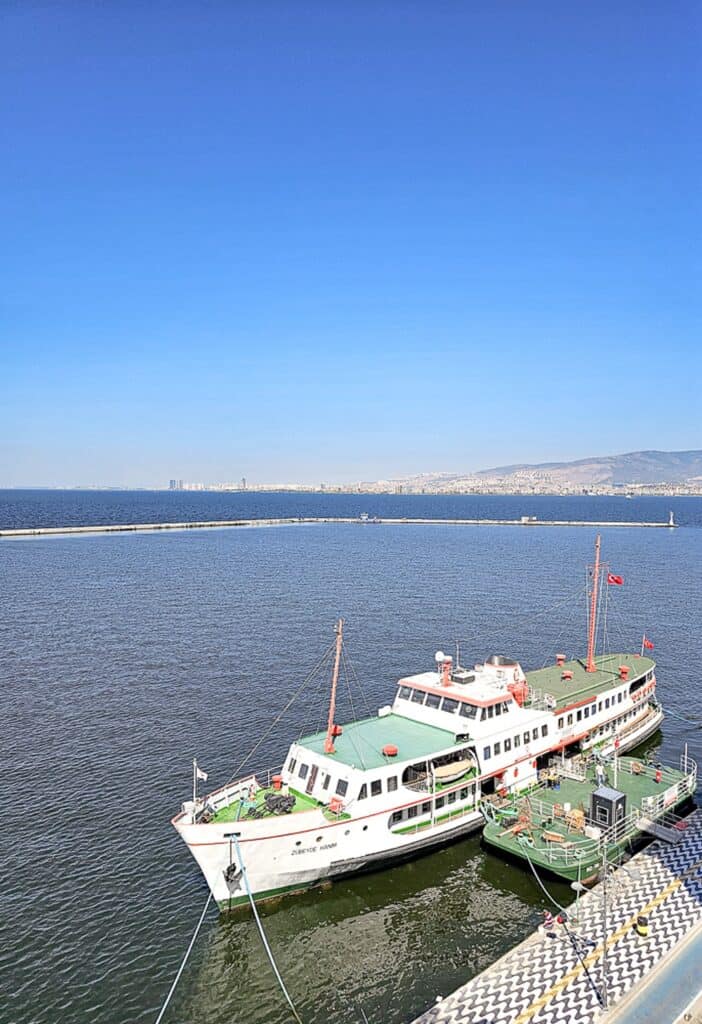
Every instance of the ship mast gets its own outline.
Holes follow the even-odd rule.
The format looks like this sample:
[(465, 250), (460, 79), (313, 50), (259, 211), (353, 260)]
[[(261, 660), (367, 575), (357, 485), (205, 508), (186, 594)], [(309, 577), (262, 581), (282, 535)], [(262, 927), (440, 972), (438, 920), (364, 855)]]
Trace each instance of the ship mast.
[(597, 671), (594, 658), (595, 646), (596, 619), (597, 599), (600, 568), (600, 552), (601, 538), (599, 533), (596, 538), (595, 549), (595, 560), (590, 605), (588, 639), (588, 646), (586, 671), (589, 673)]
[(324, 746), (324, 753), (331, 754), (335, 752), (333, 741), (333, 737), (335, 733), (334, 717), (335, 715), (336, 695), (338, 680), (341, 654), (343, 643), (343, 619), (340, 618), (335, 627), (336, 639), (335, 656), (332, 679), (329, 710), (327, 730)]

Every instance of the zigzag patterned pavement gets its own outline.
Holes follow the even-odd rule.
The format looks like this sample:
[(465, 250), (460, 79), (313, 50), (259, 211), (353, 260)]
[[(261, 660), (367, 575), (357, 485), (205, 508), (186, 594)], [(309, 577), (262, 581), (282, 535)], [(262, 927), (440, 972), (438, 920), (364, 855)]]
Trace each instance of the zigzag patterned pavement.
[[(555, 927), (556, 937), (550, 937), (540, 930), (479, 975), (418, 1018), (415, 1024), (572, 1024), (593, 1024), (602, 1015), (603, 943), (602, 883), (580, 898), (577, 922)], [(652, 969), (702, 917), (702, 810), (689, 815), (683, 841), (673, 846), (657, 840), (612, 876), (607, 884), (608, 932), (606, 953), (608, 1006), (612, 1006)], [(632, 926), (639, 913), (649, 917), (649, 936), (642, 939)]]

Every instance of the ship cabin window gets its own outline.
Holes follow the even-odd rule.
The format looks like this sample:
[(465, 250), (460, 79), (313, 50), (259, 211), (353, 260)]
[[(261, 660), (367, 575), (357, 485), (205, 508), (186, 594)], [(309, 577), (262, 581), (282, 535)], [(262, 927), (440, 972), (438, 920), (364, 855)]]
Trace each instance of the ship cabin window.
[(598, 703), (598, 712), (602, 712), (603, 708), (603, 703), (604, 702), (600, 701)]
[(497, 716), (501, 715), (502, 711), (502, 706), (501, 704), (497, 704), (495, 705), (494, 706), (494, 712), (496, 716)]
[(576, 721), (579, 722), (582, 720), (582, 716), (583, 714), (582, 709), (578, 709), (576, 713)]
[(501, 752), (501, 744), (499, 741), (494, 744), (494, 752), (496, 756), (500, 754)]
[(428, 693), (425, 703), (427, 707), (435, 709), (439, 709), (441, 702), (441, 697), (436, 694)]
[(291, 758), (288, 764), (288, 770), (291, 774), (294, 770), (296, 765), (296, 760), (295, 758)]
[(573, 714), (569, 713), (567, 717), (567, 723), (570, 727), (573, 723)]
[(371, 796), (374, 797), (382, 794), (382, 781), (380, 779), (371, 781)]
[(457, 794), (456, 791), (453, 791), (448, 794), (447, 799), (449, 804), (455, 803), (457, 798)]
[(527, 730), (523, 735), (524, 744), (527, 745), (530, 743), (530, 734)]
[(535, 742), (538, 738), (538, 728), (534, 728), (532, 731), (532, 738)]
[(504, 748), (505, 752), (507, 752), (511, 750), (511, 739), (507, 737), (504, 741)]
[(430, 812), (431, 808), (431, 803), (429, 802), (424, 802), (422, 805), (421, 810), (422, 814), (426, 814)]
[(339, 780), (336, 787), (336, 794), (342, 797), (346, 795), (348, 788), (348, 782), (344, 780)]
[(427, 692), (421, 690), (413, 689), (411, 696), (411, 701), (415, 703), (423, 703)]
[(416, 805), (413, 805), (407, 808), (407, 817), (412, 818), (417, 817), (418, 809)]
[(441, 796), (442, 797), (437, 798), (435, 804), (435, 809), (439, 810), (440, 809), (445, 805), (445, 797)]
[(387, 779), (387, 791), (392, 792), (396, 791), (398, 787), (398, 781), (396, 776), (392, 776)]
[(587, 705), (583, 710), (584, 718), (588, 718), (590, 714), (590, 705)]
[(493, 707), (492, 705), (487, 708), (487, 712), (488, 718), (489, 719), (493, 718), (494, 714), (494, 705)]
[(563, 729), (564, 725), (564, 719), (563, 717), (559, 717), (557, 725), (559, 729)]
[(623, 697), (623, 693), (620, 691), (618, 694), (618, 703), (622, 703)]
[(400, 686), (397, 693), (398, 698), (406, 700), (410, 698), (412, 692), (410, 687), (406, 686)]
[(358, 800), (362, 800), (367, 798), (367, 786), (365, 783), (361, 786), (358, 797)]
[(466, 799), (467, 799), (469, 793), (469, 789), (470, 788), (466, 787), (462, 789), (461, 788), (459, 796), (461, 800)]
[(324, 780), (322, 788), (326, 791), (329, 787), (329, 785), (331, 780), (331, 776), (328, 774), (326, 774)]
[(309, 766), (306, 764), (300, 764), (298, 772), (299, 777), (304, 780), (307, 776), (309, 771)]
[(461, 702), (460, 707), (459, 714), (464, 717), (474, 719), (476, 716), (478, 708), (474, 705), (463, 702)]
[(396, 811), (392, 813), (391, 819), (391, 823), (395, 824), (401, 821), (403, 817), (403, 813), (400, 809), (400, 811)]
[(457, 711), (459, 703), (458, 701), (450, 698), (444, 698), (441, 706), (441, 710), (445, 712), (451, 713), (455, 713)]
[(483, 750), (483, 760), (487, 760), (490, 758), (491, 754), (491, 749), (489, 746), (485, 746)]
[(481, 721), (485, 721), (487, 717), (487, 709), (482, 707), (480, 715), (480, 719)]
[(520, 737), (518, 734), (514, 736), (514, 745), (515, 749), (519, 747), (520, 745)]
[(548, 734), (548, 726), (549, 725), (545, 724), (541, 726), (541, 736), (545, 738)]

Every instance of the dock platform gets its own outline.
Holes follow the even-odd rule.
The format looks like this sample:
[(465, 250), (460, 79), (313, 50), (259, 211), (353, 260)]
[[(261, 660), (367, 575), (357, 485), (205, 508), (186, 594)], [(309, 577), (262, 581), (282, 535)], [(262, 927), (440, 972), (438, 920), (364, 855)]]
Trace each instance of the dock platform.
[(565, 521), (543, 520), (525, 516), (515, 520), (487, 519), (400, 518), (318, 517), (295, 517), (131, 524), (71, 525), (55, 527), (0, 528), (0, 538), (20, 538), (69, 535), (169, 531), (182, 531), (198, 529), (258, 528), (323, 524), (358, 525), (370, 527), (375, 525), (464, 526), (503, 526), (536, 528), (543, 527), (639, 528), (673, 529), (678, 528), (672, 517), (666, 522), (584, 521)]
[[(568, 909), (569, 919), (566, 926), (556, 924), (550, 934), (540, 929), (476, 977), (417, 1018), (414, 1024), (566, 1024), (577, 1020), (579, 1024), (630, 1024), (639, 1020), (634, 1003), (650, 984), (655, 1024), (672, 1024), (700, 993), (699, 967), (688, 970), (684, 964), (702, 948), (702, 811), (696, 810), (685, 819), (682, 841), (673, 845), (658, 839), (611, 875), (606, 885), (607, 925), (605, 937), (603, 907), (604, 886), (601, 882)], [(673, 989), (663, 984), (666, 1000), (654, 993), (656, 982), (672, 971), (674, 976)], [(641, 937), (634, 926), (640, 914), (648, 918), (649, 935)], [(687, 991), (680, 979), (687, 978)]]

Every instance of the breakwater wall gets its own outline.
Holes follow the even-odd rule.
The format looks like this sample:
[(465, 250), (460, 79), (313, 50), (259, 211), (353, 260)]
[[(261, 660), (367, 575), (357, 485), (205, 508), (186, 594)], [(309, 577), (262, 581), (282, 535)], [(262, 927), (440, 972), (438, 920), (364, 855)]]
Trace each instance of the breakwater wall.
[(583, 521), (540, 520), (533, 517), (525, 517), (515, 520), (489, 519), (397, 518), (325, 517), (288, 517), (284, 518), (272, 518), (128, 524), (114, 524), (8, 529), (0, 529), (0, 538), (16, 538), (70, 535), (205, 529), (251, 528), (330, 524), (365, 526), (390, 525), (504, 526), (534, 528), (543, 527), (639, 528), (673, 529), (677, 526), (672, 520), (665, 522)]

